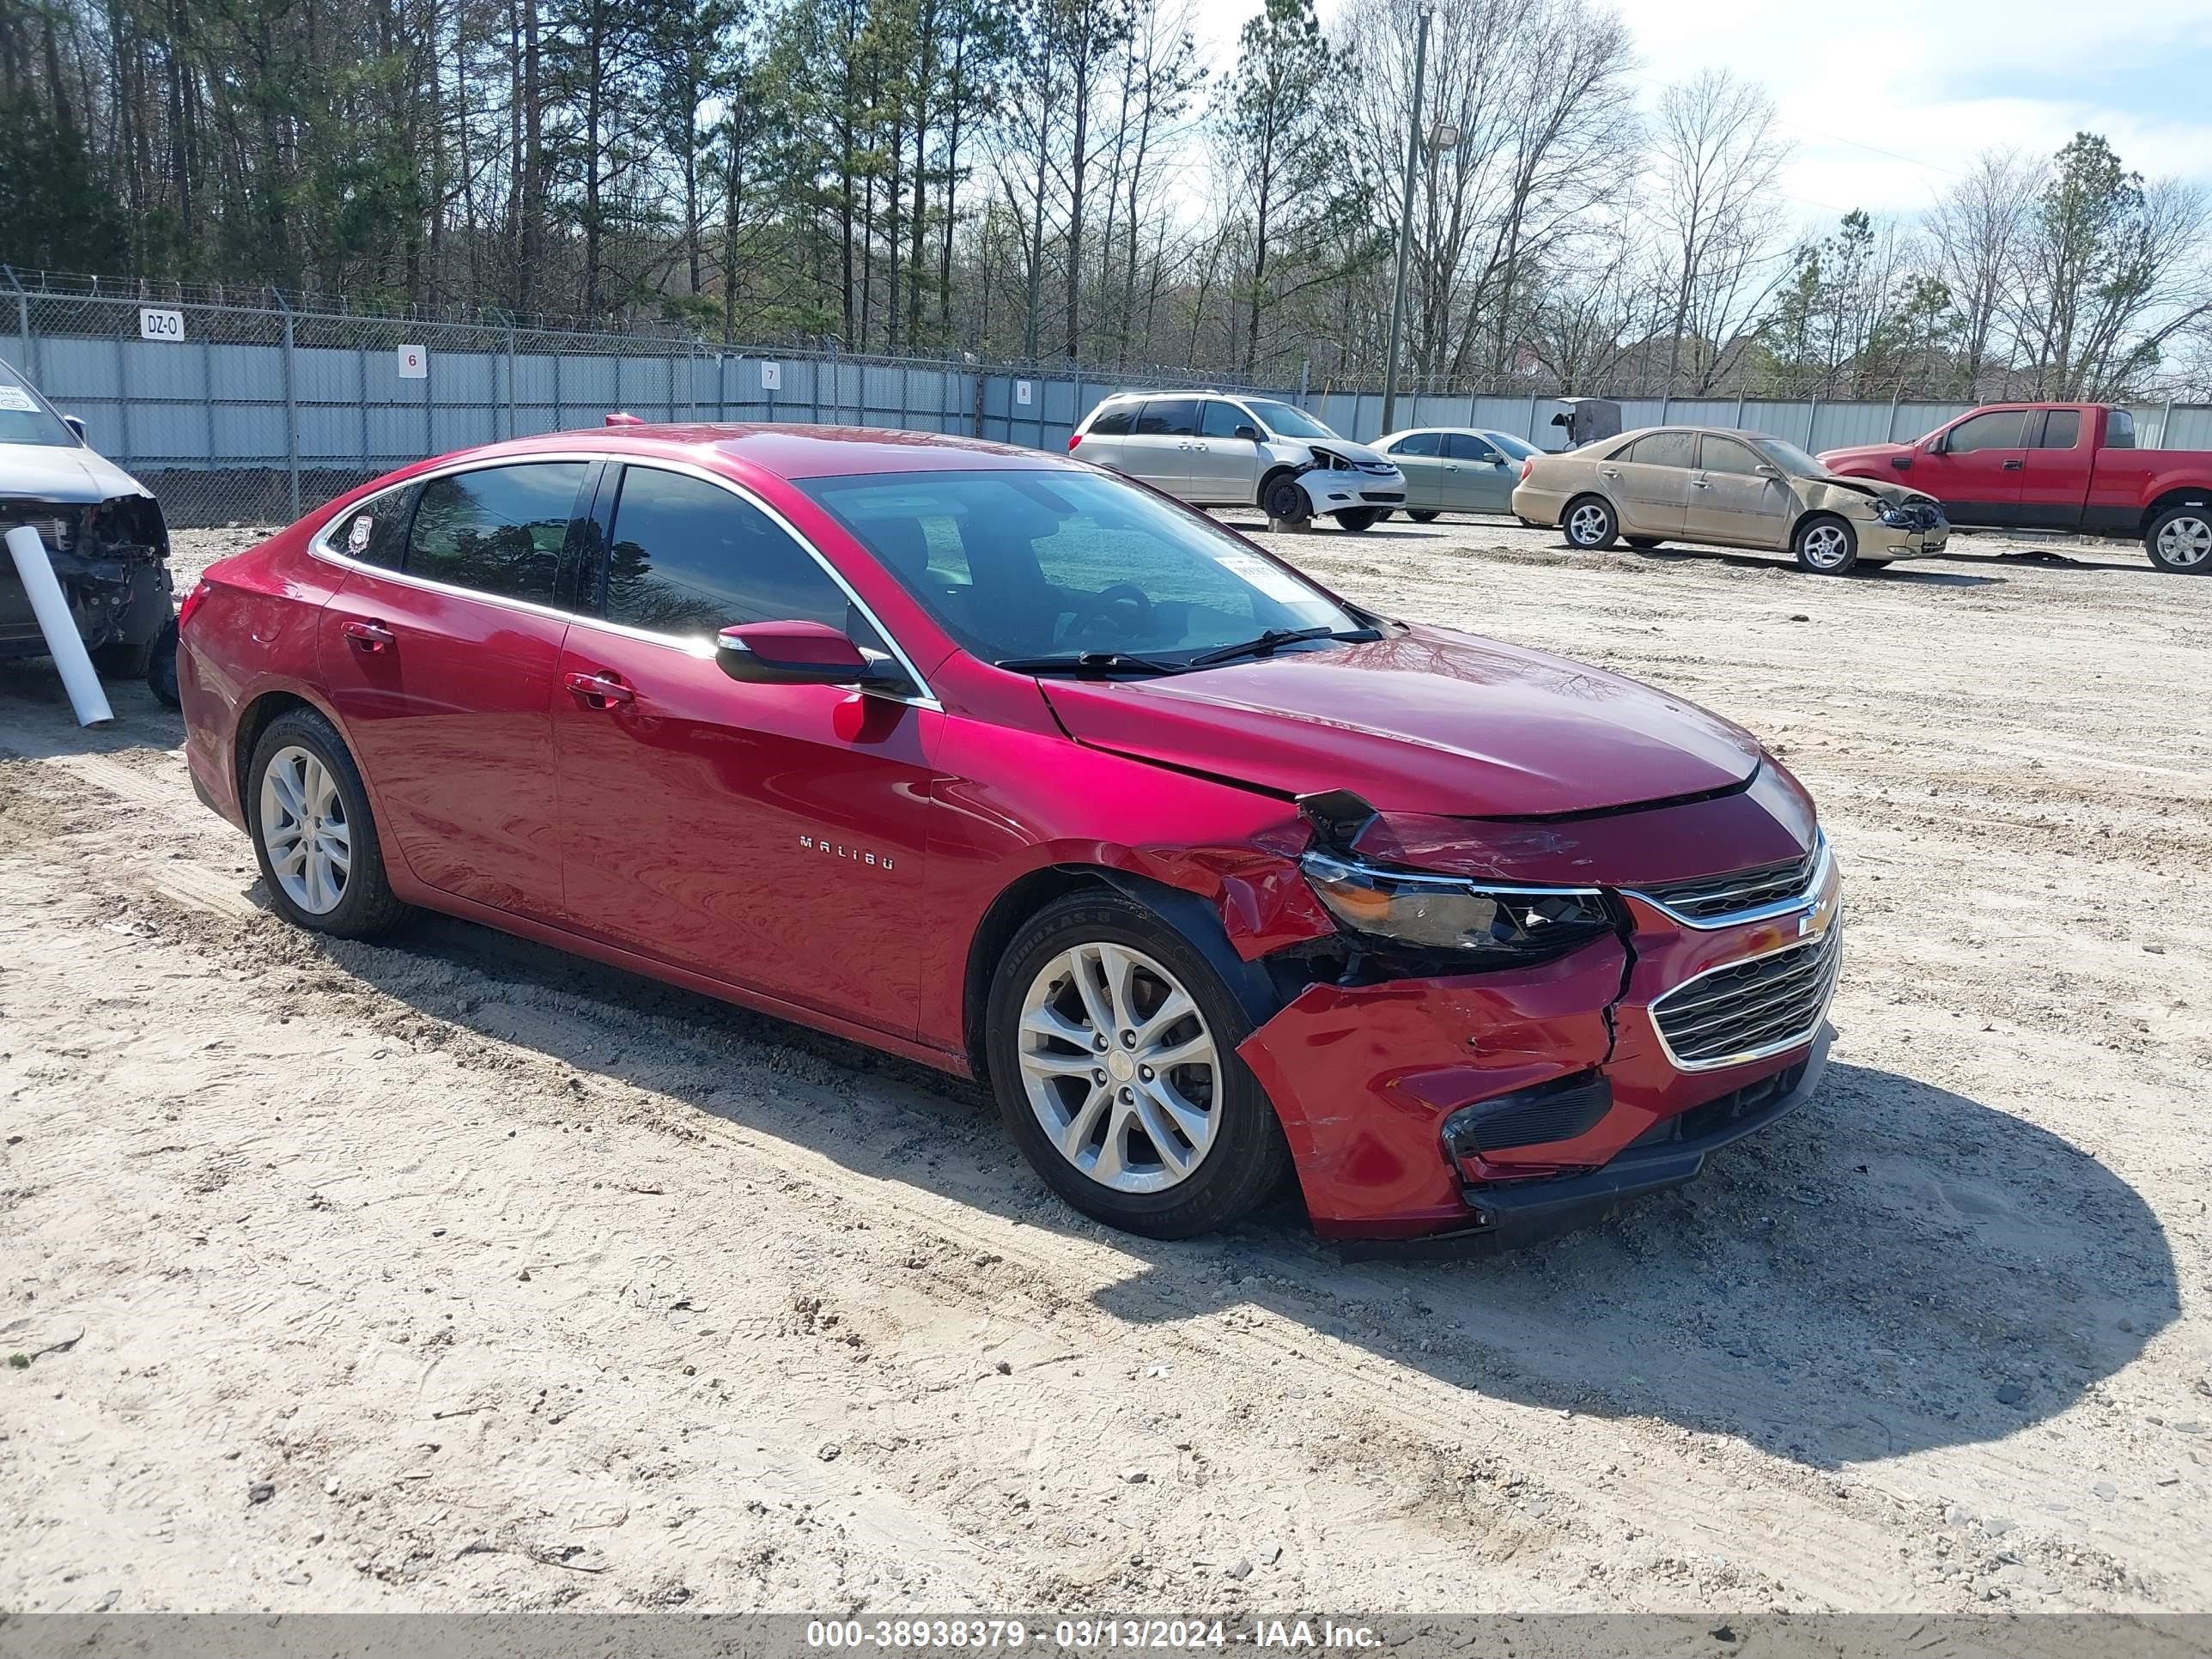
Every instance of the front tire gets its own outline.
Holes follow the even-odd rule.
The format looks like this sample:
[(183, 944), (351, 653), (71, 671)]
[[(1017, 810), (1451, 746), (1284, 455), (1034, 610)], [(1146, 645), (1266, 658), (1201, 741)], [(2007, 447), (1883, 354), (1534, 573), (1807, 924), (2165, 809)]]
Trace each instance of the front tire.
[(1298, 484), (1294, 476), (1286, 472), (1268, 480), (1262, 491), (1260, 505), (1270, 521), (1285, 524), (1304, 524), (1310, 518), (1310, 506), (1302, 486)]
[(1830, 575), (1847, 574), (1857, 562), (1856, 533), (1848, 521), (1831, 514), (1816, 514), (1802, 522), (1792, 538), (1792, 550), (1800, 566), (1809, 573)]
[(180, 708), (178, 665), (179, 637), (176, 619), (173, 615), (155, 640), (145, 672), (145, 681), (153, 696), (166, 708), (173, 710)]
[(2153, 562), (2159, 568), (2172, 574), (2212, 574), (2212, 508), (2184, 506), (2158, 516), (2145, 534), (2145, 546)]
[(988, 1005), (985, 1048), (991, 1085), (1014, 1142), (1045, 1182), (1073, 1207), (1107, 1224), (1150, 1237), (1183, 1238), (1230, 1225), (1263, 1203), (1290, 1172), (1290, 1152), (1265, 1091), (1235, 1051), (1253, 1028), (1250, 1018), (1200, 951), (1149, 908), (1115, 891), (1072, 893), (1045, 907), (1018, 932), (996, 968)]
[(1347, 509), (1334, 515), (1339, 526), (1345, 531), (1357, 532), (1365, 531), (1379, 521), (1385, 515), (1381, 510), (1370, 507)]
[(1563, 515), (1562, 525), (1568, 544), (1583, 550), (1601, 550), (1613, 546), (1619, 534), (1619, 523), (1616, 513), (1609, 502), (1601, 496), (1585, 495), (1570, 501)]
[(327, 720), (312, 709), (295, 708), (277, 716), (260, 735), (248, 766), (243, 801), (260, 871), (275, 910), (298, 927), (341, 937), (364, 938), (387, 931), (404, 916), (406, 908), (392, 893), (381, 859), (380, 841), (360, 774), (343, 740)]
[(1440, 517), (1440, 510), (1421, 510), (1410, 512), (1408, 516), (1414, 523), (1426, 524), (1433, 522)]
[(95, 647), (88, 653), (97, 674), (103, 679), (135, 680), (145, 678), (154, 651), (154, 641), (113, 641)]

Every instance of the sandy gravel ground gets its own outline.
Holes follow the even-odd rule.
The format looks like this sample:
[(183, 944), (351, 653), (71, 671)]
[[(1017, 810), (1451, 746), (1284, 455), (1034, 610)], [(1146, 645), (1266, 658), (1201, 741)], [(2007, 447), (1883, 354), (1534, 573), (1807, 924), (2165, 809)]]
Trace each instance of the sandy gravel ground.
[[(1804, 1113), (1723, 1157), (1703, 1181), (1575, 1237), (1486, 1265), (1343, 1265), (1285, 1208), (1221, 1239), (1164, 1247), (1106, 1235), (1043, 1198), (975, 1091), (828, 1040), (459, 924), (429, 920), (386, 947), (318, 942), (262, 912), (246, 845), (188, 793), (176, 720), (126, 687), (112, 731), (78, 733), (43, 664), (1, 670), (0, 834), (0, 1608), (2212, 1608), (2206, 1083), (2212, 1072), (2212, 584), (2157, 575), (2132, 548), (1998, 558), (1988, 541), (1869, 580), (1820, 580), (1753, 557), (1575, 554), (1516, 528), (1393, 525), (1283, 544), (1338, 586), (1386, 609), (1567, 651), (1680, 690), (1766, 734), (1815, 790), (1845, 866), (1852, 933), (1831, 1080)], [(248, 538), (209, 532), (180, 564)]]

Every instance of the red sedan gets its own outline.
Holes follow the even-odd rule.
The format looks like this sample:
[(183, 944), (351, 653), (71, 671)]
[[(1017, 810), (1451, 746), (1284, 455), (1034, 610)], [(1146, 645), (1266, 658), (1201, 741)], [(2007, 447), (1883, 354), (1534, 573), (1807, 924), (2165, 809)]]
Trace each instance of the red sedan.
[(207, 573), (181, 612), (180, 688), (197, 790), (253, 840), (272, 905), (301, 927), (362, 937), (422, 906), (489, 924), (988, 1081), (1025, 1157), (1069, 1204), (1119, 1228), (1179, 1237), (1232, 1223), (1293, 1175), (1322, 1236), (1477, 1249), (1540, 1237), (1697, 1174), (1708, 1152), (1776, 1120), (1813, 1091), (1841, 950), (1836, 873), (1806, 792), (1743, 730), (1668, 695), (1555, 657), (1370, 612), (1202, 515), (1116, 475), (1061, 457), (933, 435), (785, 427), (645, 427), (630, 422), (451, 454), (382, 478)]

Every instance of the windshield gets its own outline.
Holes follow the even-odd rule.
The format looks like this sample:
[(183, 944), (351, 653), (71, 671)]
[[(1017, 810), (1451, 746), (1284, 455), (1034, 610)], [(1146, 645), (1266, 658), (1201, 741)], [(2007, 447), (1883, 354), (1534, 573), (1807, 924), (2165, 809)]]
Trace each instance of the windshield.
[(1543, 453), (1534, 446), (1516, 436), (1495, 431), (1486, 431), (1483, 434), (1492, 445), (1510, 459), (1522, 460)]
[(1271, 433), (1282, 436), (1306, 439), (1328, 439), (1340, 436), (1325, 425), (1296, 407), (1273, 400), (1246, 399), (1245, 405)]
[(76, 447), (79, 441), (46, 402), (4, 360), (0, 360), (0, 444)]
[(927, 472), (824, 477), (796, 482), (842, 524), (967, 651), (989, 662), (1091, 653), (1129, 653), (1180, 668), (1194, 657), (1279, 629), (1359, 630), (1367, 624), (1309, 582), (1205, 518), (1117, 478), (1078, 471), (1026, 470)]
[(1806, 451), (1785, 441), (1774, 438), (1762, 437), (1754, 441), (1755, 446), (1768, 459), (1789, 475), (1816, 478), (1830, 476), (1830, 470)]

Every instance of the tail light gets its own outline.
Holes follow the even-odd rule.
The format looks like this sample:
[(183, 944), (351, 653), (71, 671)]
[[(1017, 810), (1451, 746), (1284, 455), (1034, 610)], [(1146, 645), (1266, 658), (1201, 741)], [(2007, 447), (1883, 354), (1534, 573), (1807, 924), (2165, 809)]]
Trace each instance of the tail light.
[(180, 634), (197, 611), (213, 591), (212, 585), (204, 579), (197, 584), (183, 600), (178, 611), (177, 626)]
[(1519, 471), (1519, 477), (1521, 482), (1527, 482), (1530, 477), (1533, 468), (1533, 458), (1523, 458)]
[(1071, 434), (1066, 447), (1069, 453), (1074, 452), (1082, 441), (1084, 434), (1080, 432), (1077, 432)]

